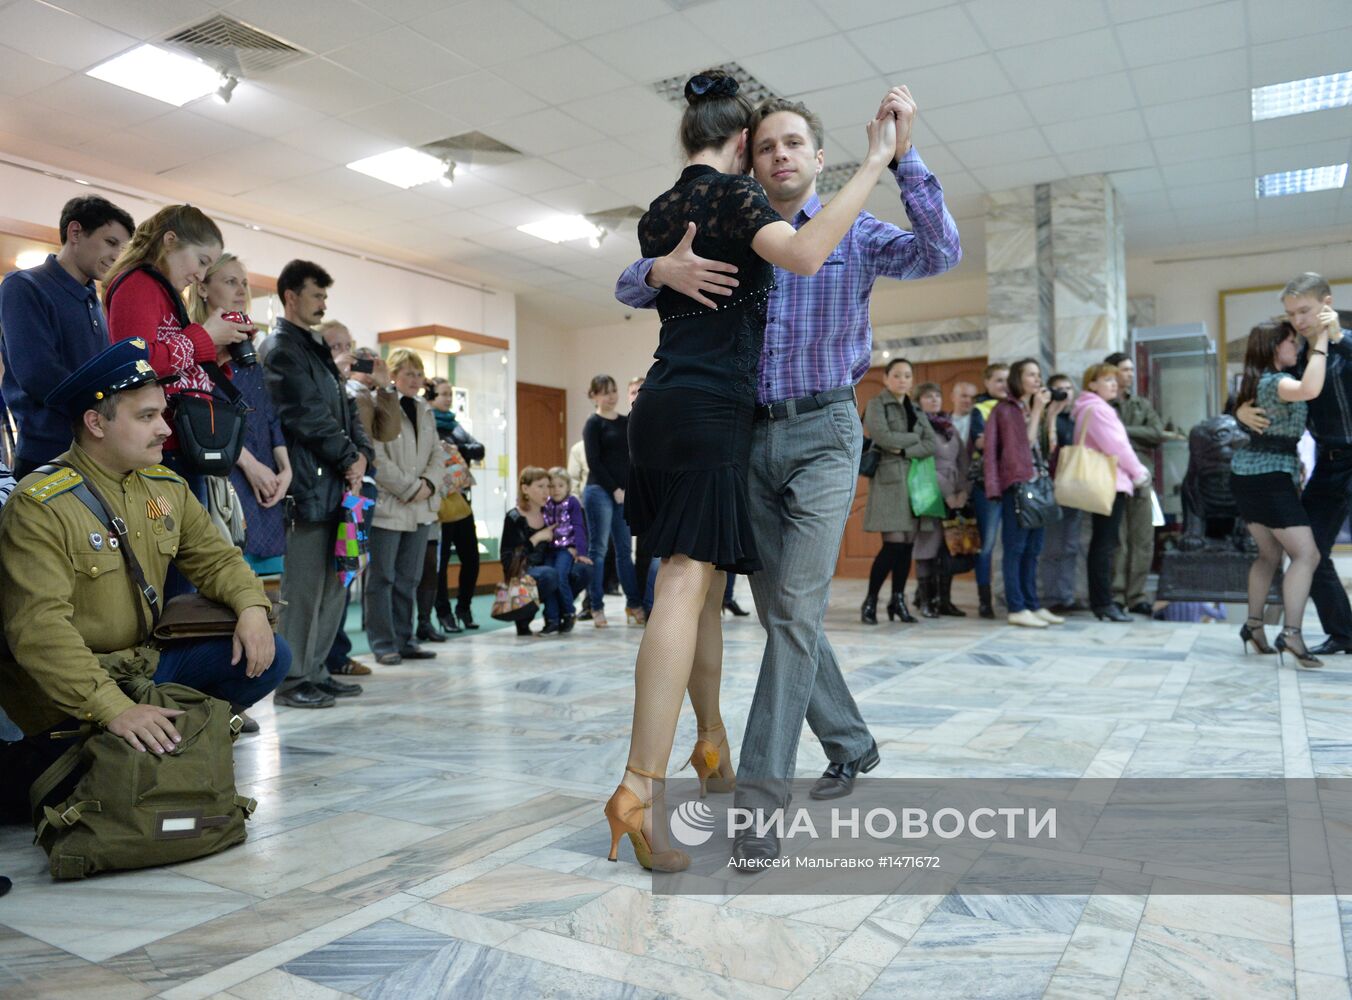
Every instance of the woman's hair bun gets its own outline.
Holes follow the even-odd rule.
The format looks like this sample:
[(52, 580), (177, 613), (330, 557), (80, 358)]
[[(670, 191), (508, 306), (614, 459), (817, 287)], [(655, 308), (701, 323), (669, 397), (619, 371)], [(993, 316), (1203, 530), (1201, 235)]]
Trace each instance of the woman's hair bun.
[(735, 77), (719, 71), (697, 74), (688, 80), (684, 89), (684, 95), (688, 103), (693, 105), (712, 98), (727, 98), (736, 96), (739, 91), (739, 84)]

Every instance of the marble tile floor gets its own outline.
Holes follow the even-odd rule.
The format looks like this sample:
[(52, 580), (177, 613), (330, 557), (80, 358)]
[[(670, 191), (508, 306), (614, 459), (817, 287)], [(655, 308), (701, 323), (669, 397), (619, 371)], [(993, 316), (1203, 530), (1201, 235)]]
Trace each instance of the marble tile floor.
[[(0, 998), (194, 998), (651, 997), (746, 998), (1349, 997), (1352, 897), (1196, 896), (654, 896), (626, 844), (619, 865), (608, 864), (601, 805), (620, 776), (628, 745), (634, 653), (642, 631), (621, 626), (552, 640), (519, 639), (508, 631), (459, 639), (434, 660), (375, 670), (362, 697), (325, 711), (257, 709), (263, 730), (235, 750), (240, 789), (260, 801), (247, 843), (222, 855), (175, 867), (55, 884), (23, 829), (0, 829), (0, 869), (16, 882), (0, 906)], [(1279, 671), (1275, 658), (1241, 657), (1232, 625), (1107, 624), (1080, 614), (1060, 628), (1033, 633), (973, 618), (869, 628), (857, 623), (860, 584), (842, 580), (836, 587), (826, 626), (882, 752), (879, 776), (1082, 777), (1327, 777), (1352, 775), (1352, 658), (1336, 657), (1320, 672)], [(736, 743), (753, 689), (763, 639), (754, 619), (726, 620), (725, 718)], [(801, 742), (800, 774), (816, 775), (825, 762), (810, 732)], [(694, 739), (694, 721), (685, 710), (672, 758), (677, 764)]]

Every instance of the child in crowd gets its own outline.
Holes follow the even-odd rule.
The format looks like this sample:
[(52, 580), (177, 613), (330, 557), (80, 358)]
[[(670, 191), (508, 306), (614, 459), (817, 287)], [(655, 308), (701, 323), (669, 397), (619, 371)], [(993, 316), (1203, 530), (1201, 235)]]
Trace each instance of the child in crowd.
[(559, 586), (554, 600), (555, 608), (545, 607), (546, 626), (543, 632), (568, 633), (575, 624), (574, 595), (570, 577), (574, 562), (589, 566), (593, 564), (587, 556), (588, 542), (585, 517), (581, 503), (571, 492), (571, 479), (566, 469), (557, 466), (549, 470), (550, 482), (550, 497), (543, 509), (545, 523), (554, 527), (552, 559), (546, 564), (553, 566), (558, 574)]

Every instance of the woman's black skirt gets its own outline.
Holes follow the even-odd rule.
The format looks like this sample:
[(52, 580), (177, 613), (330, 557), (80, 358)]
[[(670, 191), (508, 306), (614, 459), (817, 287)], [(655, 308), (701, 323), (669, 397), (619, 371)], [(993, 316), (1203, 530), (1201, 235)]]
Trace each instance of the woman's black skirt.
[(1241, 515), (1247, 522), (1271, 528), (1284, 528), (1310, 525), (1310, 520), (1304, 508), (1292, 476), (1284, 471), (1249, 475), (1231, 474), (1231, 491)]

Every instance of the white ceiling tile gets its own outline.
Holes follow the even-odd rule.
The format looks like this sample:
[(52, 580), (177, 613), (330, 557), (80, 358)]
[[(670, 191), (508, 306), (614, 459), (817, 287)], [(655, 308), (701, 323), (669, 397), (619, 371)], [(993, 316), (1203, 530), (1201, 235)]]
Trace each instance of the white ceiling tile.
[(1310, 34), (1312, 28), (1322, 31), (1352, 26), (1352, 5), (1340, 0), (1285, 0), (1280, 4), (1249, 1), (1247, 8), (1250, 37), (1270, 42)]
[(620, 194), (626, 201), (646, 208), (658, 196), (673, 186), (680, 173), (679, 165), (674, 164), (670, 166), (649, 167), (607, 179), (606, 186)]
[(639, 167), (658, 165), (656, 160), (645, 161), (645, 157), (635, 153), (633, 149), (616, 140), (605, 139), (552, 154), (549, 158), (551, 162), (581, 177), (592, 179), (600, 179), (631, 171)]
[(679, 117), (670, 124), (658, 126), (616, 136), (617, 140), (640, 155), (644, 161), (675, 165), (684, 163), (686, 157), (680, 145), (678, 134)]
[(1254, 164), (1256, 175), (1350, 162), (1348, 153), (1352, 151), (1352, 139), (1345, 135), (1338, 138), (1310, 144), (1255, 151)]
[(498, 122), (488, 130), (493, 137), (530, 155), (540, 156), (598, 141), (603, 138), (602, 134), (555, 108), (544, 108), (524, 115)]
[(396, 144), (386, 137), (374, 135), (349, 123), (336, 118), (320, 118), (305, 126), (287, 131), (275, 138), (293, 148), (302, 150), (333, 163), (344, 164), (389, 150)]
[(145, 40), (155, 40), (169, 35), (177, 29), (191, 25), (212, 15), (216, 6), (203, 0), (61, 0), (55, 5), (64, 10)]
[(238, 148), (233, 154), (242, 162), (246, 163), (264, 179), (280, 180), (326, 170), (332, 167), (332, 162), (278, 141), (269, 139)]
[(1248, 54), (1245, 49), (1239, 49), (1173, 62), (1161, 63), (1146, 67), (1133, 67), (1130, 72), (1135, 91), (1143, 106), (1172, 103), (1181, 100), (1248, 89)]
[(1338, 136), (1352, 137), (1352, 106), (1257, 122), (1253, 124), (1254, 144), (1256, 149), (1270, 149), (1307, 144)]
[(944, 189), (948, 191), (950, 175), (961, 172), (963, 168), (958, 160), (947, 147), (936, 142), (924, 144), (917, 142), (913, 142), (914, 147), (929, 170), (939, 178)]
[(491, 249), (511, 253), (522, 251), (530, 248), (539, 242), (537, 238), (518, 231), (513, 226), (479, 234), (469, 238), (467, 242)]
[[(403, 23), (441, 11), (459, 0), (360, 0), (363, 5), (369, 7), (393, 21)], [(213, 0), (219, 4), (223, 0)]]
[(1186, 135), (1175, 136), (1153, 140), (1158, 160), (1161, 165), (1250, 153), (1252, 146), (1252, 130), (1246, 126), (1231, 126), (1229, 127)]
[(806, 41), (823, 39), (835, 33), (833, 26), (824, 13), (810, 0), (715, 0), (686, 8), (685, 17), (711, 37), (729, 37), (739, 56), (780, 48)]
[(627, 132), (634, 124), (653, 122), (674, 131), (679, 121), (680, 111), (676, 106), (662, 99), (647, 85), (635, 85), (609, 91), (578, 100), (560, 103), (561, 110), (598, 130), (611, 134)]
[(457, 211), (429, 217), (422, 220), (422, 224), (438, 233), (454, 237), (463, 238), (500, 230), (503, 225), (500, 221), (490, 219), (478, 213), (466, 210)]
[(159, 173), (166, 180), (210, 191), (219, 196), (232, 197), (241, 195), (248, 191), (270, 183), (270, 178), (260, 175), (257, 171), (240, 160), (217, 157), (208, 157)]
[(324, 222), (333, 229), (359, 233), (368, 229), (384, 224), (388, 221), (385, 215), (368, 208), (353, 204), (344, 204), (324, 211)]
[(222, 104), (214, 100), (202, 100), (188, 105), (186, 109), (196, 116), (266, 137), (275, 137), (310, 124), (322, 116), (311, 110), (268, 91), (251, 81), (243, 80), (236, 86), (229, 104)]
[(1035, 6), (1020, 3), (1012, 4), (1004, 0), (968, 0), (967, 9), (969, 16), (993, 48), (998, 49), (1046, 40), (1102, 27), (1108, 23), (1106, 15), (1101, 5), (1080, 0), (1039, 0)]
[(137, 39), (36, 0), (22, 0), (0, 9), (0, 38), (9, 46), (36, 58), (74, 70), (85, 70), (135, 45)]
[(1058, 156), (1069, 175), (1073, 176), (1150, 168), (1154, 163), (1154, 152), (1146, 143), (1135, 142), (1087, 148), (1071, 152), (1060, 152)]
[(1137, 20), (1171, 14), (1181, 10), (1203, 7), (1213, 4), (1217, 0), (1106, 0), (1109, 12), (1113, 20), (1119, 24)]
[(123, 128), (163, 115), (171, 109), (170, 105), (80, 74), (73, 74), (26, 97), (26, 101), (87, 119), (90, 123), (91, 133), (102, 129)]
[(0, 132), (29, 139), (40, 137), (42, 142), (53, 147), (59, 146), (72, 149), (89, 140), (96, 132), (85, 118), (75, 116), (23, 101), (0, 101)]
[(372, 106), (345, 116), (343, 120), (361, 129), (390, 138), (399, 144), (417, 147), (427, 143), (463, 133), (469, 129), (468, 123), (407, 97), (402, 97), (393, 101)]
[(302, 183), (313, 189), (317, 194), (330, 199), (335, 203), (357, 202), (380, 196), (388, 191), (388, 185), (376, 179), (341, 166), (335, 166), (327, 169), (305, 174), (300, 180), (292, 183)]
[(380, 214), (386, 222), (396, 222), (423, 218), (441, 213), (443, 208), (416, 188), (402, 190), (386, 184), (387, 193), (359, 202), (357, 206)]
[(986, 100), (936, 109), (924, 114), (925, 121), (945, 143), (968, 139), (1032, 125), (1032, 120), (1019, 98), (1013, 94)]
[(18, 97), (55, 83), (72, 73), (69, 69), (37, 59), (23, 52), (0, 45), (0, 95)]
[(450, 50), (481, 67), (487, 67), (560, 46), (569, 40), (562, 34), (519, 8), (500, 0), (475, 0), (417, 19), (409, 24), (412, 29), (431, 41)]
[(951, 6), (923, 12), (866, 28), (847, 32), (847, 36), (873, 64), (877, 71), (888, 78), (915, 68), (933, 65), (984, 53), (989, 48), (961, 7)]
[(518, 6), (572, 39), (581, 39), (670, 14), (672, 8), (662, 0), (590, 0), (586, 3), (574, 3), (567, 0), (516, 0)]
[(1034, 120), (1043, 125), (1084, 117), (1087, 110), (1096, 113), (1110, 113), (1135, 108), (1138, 103), (1126, 72), (1113, 72), (1072, 82), (1022, 90), (1021, 95)]
[(1051, 152), (1039, 129), (1024, 129), (949, 143), (948, 147), (959, 160), (974, 173), (976, 167), (985, 167), (1016, 160), (1024, 160), (1048, 156)]
[(606, 62), (577, 45), (570, 45), (505, 62), (496, 67), (496, 71), (534, 95), (552, 104), (583, 98), (630, 85), (632, 81), (609, 66)]
[(285, 99), (330, 115), (346, 114), (376, 104), (392, 100), (399, 95), (395, 90), (368, 78), (359, 76), (336, 64), (320, 58), (312, 58), (266, 75), (259, 84)]
[(1102, 29), (1057, 39), (1004, 49), (996, 54), (1016, 89), (1029, 89), (1111, 73), (1125, 68), (1112, 30)]
[(228, 9), (229, 16), (261, 29), (303, 49), (322, 54), (388, 29), (393, 22), (382, 14), (353, 0), (294, 0), (287, 2), (272, 0), (236, 0)]
[(1215, 180), (1247, 179), (1251, 184), (1255, 175), (1253, 155), (1246, 154), (1235, 156), (1221, 157), (1165, 166), (1159, 170), (1170, 189), (1199, 185)]
[(835, 0), (817, 0), (819, 5), (834, 24), (841, 30), (846, 30), (893, 21), (900, 17), (912, 15), (949, 5), (953, 0), (850, 0), (846, 4)]
[(360, 75), (381, 81), (401, 92), (408, 93), (448, 81), (472, 72), (476, 67), (466, 60), (427, 40), (405, 26), (395, 27), (332, 52), (327, 58)]
[(342, 203), (340, 199), (336, 199), (322, 192), (301, 179), (292, 181), (283, 181), (250, 190), (241, 200), (248, 203), (285, 212), (292, 215), (306, 215), (331, 209)]
[(1013, 89), (1004, 71), (990, 53), (925, 67), (900, 71), (888, 85), (903, 83), (908, 86), (922, 116), (931, 109), (1009, 94)]
[(873, 118), (889, 88), (879, 77), (873, 77), (857, 82), (796, 95), (794, 99), (799, 100), (821, 119), (825, 130), (845, 129), (852, 132), (851, 125), (857, 125), (859, 134), (863, 133), (863, 124)]
[(533, 194), (557, 188), (574, 185), (583, 180), (579, 176), (545, 161), (536, 159), (524, 159), (510, 164), (482, 168), (480, 172), (485, 179), (493, 184), (521, 194)]
[(446, 235), (429, 231), (417, 221), (402, 221), (373, 227), (365, 232), (365, 237), (405, 250), (439, 252), (447, 241)]
[(186, 109), (177, 109), (157, 118), (139, 124), (130, 129), (131, 134), (162, 144), (182, 147), (193, 153), (179, 162), (188, 162), (213, 153), (233, 152), (258, 141), (257, 135), (204, 118)]
[(1180, 219), (1184, 217), (1184, 213), (1194, 208), (1215, 205), (1226, 205), (1247, 207), (1254, 198), (1254, 178), (1240, 178), (1223, 180), (1213, 180), (1201, 185), (1171, 188), (1169, 192), (1170, 199)]
[(619, 207), (626, 201), (608, 188), (593, 182), (586, 182), (579, 184), (542, 193), (537, 196), (539, 200), (550, 207), (567, 214), (582, 214), (595, 213)]
[(543, 107), (545, 103), (493, 73), (482, 71), (415, 93), (415, 98), (421, 102), (459, 118), (478, 128), (495, 121), (515, 116)]
[(1111, 177), (1114, 188), (1121, 194), (1130, 195), (1145, 192), (1163, 191), (1165, 182), (1160, 168), (1154, 167), (1113, 171)]
[(991, 192), (1058, 180), (1065, 176), (1065, 172), (1055, 157), (1046, 157), (1032, 160), (1018, 160), (998, 165), (974, 169), (971, 174)]
[(461, 210), (515, 198), (515, 193), (489, 182), (477, 172), (483, 168), (472, 166), (462, 166), (457, 169), (452, 187), (448, 188), (439, 187), (432, 195), (437, 201), (449, 207)]
[(1093, 148), (1130, 143), (1142, 143), (1146, 138), (1145, 127), (1139, 112), (1130, 110), (1042, 126), (1042, 131), (1053, 151), (1058, 154), (1071, 153)]
[(583, 43), (586, 48), (628, 78), (645, 83), (653, 83), (671, 76), (682, 74), (692, 75), (700, 70), (729, 61), (733, 54), (722, 42), (702, 32), (684, 17), (673, 14), (608, 32), (587, 40)]
[(1320, 30), (1318, 25), (1310, 26), (1320, 33), (1264, 44), (1254, 44), (1248, 52), (1252, 73), (1252, 85), (1256, 86), (1346, 71), (1349, 64), (1349, 54), (1352, 50), (1352, 29), (1347, 28), (1325, 31)]
[(81, 146), (80, 150), (97, 157), (104, 162), (153, 174), (185, 164), (196, 158), (196, 154), (186, 147), (163, 142), (151, 141), (126, 131), (110, 130), (96, 134), (88, 143)]
[(1203, 131), (1231, 125), (1249, 124), (1251, 120), (1251, 104), (1248, 92), (1234, 92), (1146, 107), (1143, 114), (1151, 136), (1158, 137)]
[(1115, 34), (1130, 65), (1139, 66), (1191, 58), (1200, 55), (1245, 47), (1248, 41), (1243, 2), (1239, 0), (1227, 0), (1207, 6), (1119, 25)]

